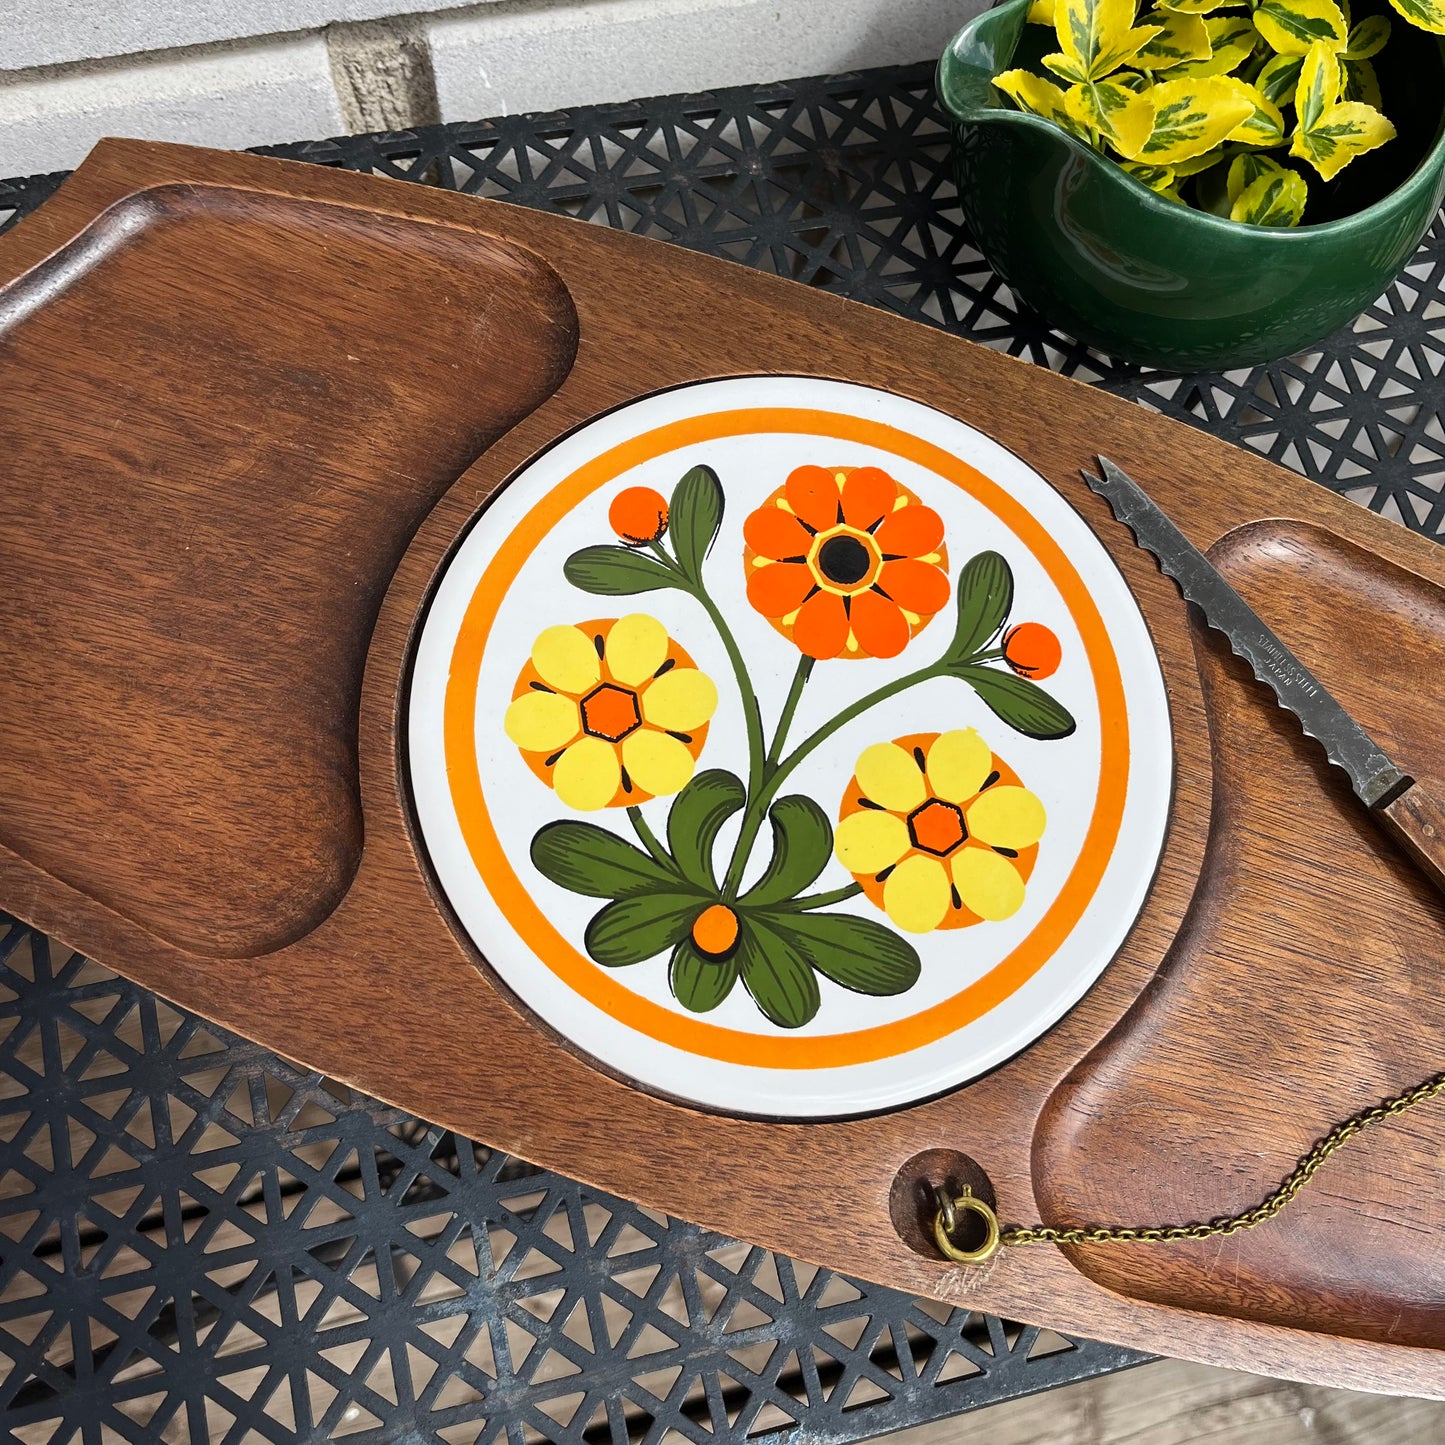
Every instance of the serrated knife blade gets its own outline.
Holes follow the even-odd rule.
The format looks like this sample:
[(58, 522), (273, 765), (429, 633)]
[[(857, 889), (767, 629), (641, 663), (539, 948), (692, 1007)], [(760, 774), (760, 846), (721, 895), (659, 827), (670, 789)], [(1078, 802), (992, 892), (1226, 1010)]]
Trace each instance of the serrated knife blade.
[(1355, 794), (1371, 809), (1384, 808), (1412, 786), (1413, 780), (1402, 772), (1371, 737), (1152, 500), (1121, 468), (1101, 456), (1102, 478), (1083, 471), (1085, 482), (1107, 500), (1117, 519), (1130, 528), (1139, 544), (1155, 556), (1162, 570), (1178, 584), (1184, 598), (1198, 607), (1209, 625), (1224, 634), (1234, 652), (1250, 665), (1256, 677), (1271, 687), (1281, 705), (1295, 715), (1306, 734), (1321, 743), (1330, 761), (1348, 774)]

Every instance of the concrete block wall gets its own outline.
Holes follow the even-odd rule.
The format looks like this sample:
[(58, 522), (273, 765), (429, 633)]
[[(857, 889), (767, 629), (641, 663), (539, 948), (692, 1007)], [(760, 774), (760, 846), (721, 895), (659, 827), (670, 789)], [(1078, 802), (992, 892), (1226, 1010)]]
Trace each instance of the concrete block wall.
[(0, 178), (73, 167), (102, 135), (137, 136), (230, 148), (570, 106), (931, 58), (982, 0), (481, 0), (431, 0), (425, 12), (395, 10), (402, 0), (84, 0), (0, 0)]

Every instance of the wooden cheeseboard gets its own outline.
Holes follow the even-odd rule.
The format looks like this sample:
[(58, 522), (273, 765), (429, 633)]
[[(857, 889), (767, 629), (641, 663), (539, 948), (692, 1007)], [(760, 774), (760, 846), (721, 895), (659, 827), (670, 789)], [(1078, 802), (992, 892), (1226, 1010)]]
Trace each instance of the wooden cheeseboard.
[[(107, 141), (41, 210), (0, 244), (0, 408), (6, 421), (0, 527), (11, 579), (0, 604), (0, 906), (208, 1018), (428, 1118), (629, 1197), (809, 1260), (925, 1294), (1145, 1348), (1331, 1383), (1445, 1395), (1445, 1209), (1438, 1183), (1445, 1110), (1423, 1109), (1355, 1141), (1277, 1221), (1222, 1242), (1009, 1249), (975, 1270), (946, 1263), (927, 1238), (931, 1185), (972, 1183), (1008, 1223), (1152, 1225), (1227, 1215), (1264, 1197), (1330, 1125), (1442, 1067), (1442, 901), (1361, 813), (1344, 784), (1078, 477), (1101, 450), (1129, 469), (1402, 766), (1437, 793), (1445, 783), (1445, 555), (1429, 543), (1263, 461), (1126, 403), (942, 334), (723, 263), (537, 213), (338, 172), (162, 145)], [(1161, 852), (1142, 844), (1143, 907), (1096, 983), (1028, 1048), (960, 1086), (849, 1119), (747, 1117), (589, 1060), (547, 1009), (487, 963), (416, 809), (415, 661), (422, 634), (484, 503), (599, 417), (688, 383), (792, 377), (857, 384), (962, 422), (1043, 479), (1123, 576), (1157, 652), (1170, 769)], [(954, 570), (971, 550), (961, 513), (948, 530)]]

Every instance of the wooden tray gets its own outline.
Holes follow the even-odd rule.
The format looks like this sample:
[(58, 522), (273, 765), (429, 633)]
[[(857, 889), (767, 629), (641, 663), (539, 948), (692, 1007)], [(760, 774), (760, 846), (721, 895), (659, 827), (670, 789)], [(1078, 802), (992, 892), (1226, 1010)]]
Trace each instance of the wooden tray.
[[(1445, 1109), (1424, 1109), (1353, 1144), (1279, 1221), (1222, 1243), (1007, 1251), (981, 1270), (946, 1266), (919, 1227), (925, 1182), (974, 1179), (1010, 1222), (1150, 1224), (1211, 1217), (1262, 1198), (1329, 1124), (1441, 1067), (1445, 909), (1367, 820), (1317, 752), (1212, 636), (1197, 635), (1175, 590), (1077, 475), (1103, 449), (1144, 483), (1396, 758), (1437, 792), (1445, 787), (1445, 554), (1427, 542), (1261, 460), (1096, 391), (885, 314), (671, 248), (520, 209), (333, 171), (161, 145), (107, 141), (43, 209), (0, 244), (0, 528), (8, 582), (0, 601), (0, 906), (190, 1009), (396, 1105), (618, 1193), (803, 1258), (942, 1299), (1183, 1356), (1327, 1382), (1445, 1396)], [(477, 508), (519, 465), (569, 428), (632, 397), (701, 377), (796, 371), (867, 382), (966, 418), (1036, 468), (1076, 507), (1118, 561), (1153, 631), (1172, 707), (1177, 769), (1172, 825), (1151, 897), (1123, 950), (1082, 1003), (1027, 1052), (972, 1085), (911, 1109), (843, 1123), (777, 1124), (695, 1111), (625, 1086), (554, 1042), (499, 991), (435, 898), (414, 840), (397, 736), (409, 645), (430, 583)]]

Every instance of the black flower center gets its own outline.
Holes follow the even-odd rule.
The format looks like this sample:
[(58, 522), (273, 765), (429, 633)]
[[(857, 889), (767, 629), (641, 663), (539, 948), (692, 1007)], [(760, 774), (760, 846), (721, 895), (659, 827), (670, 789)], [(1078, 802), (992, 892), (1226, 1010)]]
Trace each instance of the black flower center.
[(826, 580), (838, 586), (849, 586), (857, 584), (868, 574), (873, 560), (868, 548), (854, 535), (841, 534), (824, 541), (817, 555), (817, 567)]

